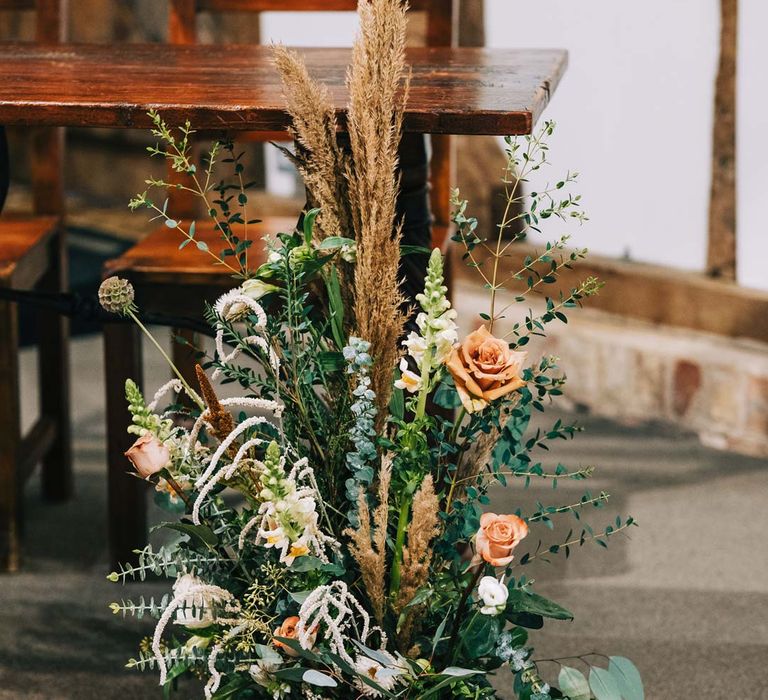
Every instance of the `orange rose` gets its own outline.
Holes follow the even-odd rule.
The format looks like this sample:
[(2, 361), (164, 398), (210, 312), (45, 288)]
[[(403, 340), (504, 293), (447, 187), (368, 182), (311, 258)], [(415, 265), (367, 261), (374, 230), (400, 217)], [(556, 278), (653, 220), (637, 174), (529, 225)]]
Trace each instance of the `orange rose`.
[(491, 335), (484, 325), (466, 337), (459, 347), (454, 348), (447, 361), (446, 365), (452, 376), (463, 405), (469, 413), (485, 408), (488, 402), (498, 399), (524, 386), (525, 382), (521, 377), (527, 353), (512, 351), (506, 342)]
[(159, 439), (154, 436), (149, 434), (145, 434), (136, 440), (129, 450), (125, 452), (125, 456), (129, 459), (136, 471), (142, 478), (147, 479), (169, 465), (170, 459), (170, 453), (168, 449)]
[[(280, 637), (290, 639), (298, 639), (298, 632), (297, 628), (300, 620), (299, 616), (293, 616), (286, 619), (280, 627), (276, 628), (273, 634), (274, 637)], [(286, 645), (278, 639), (274, 639), (273, 642), (275, 646), (281, 649), (288, 655), (292, 657), (298, 657), (299, 655), (295, 650)], [(310, 645), (313, 646), (317, 633), (317, 626), (312, 631), (309, 637)]]
[(485, 561), (495, 567), (507, 566), (513, 559), (512, 552), (519, 543), (528, 533), (528, 526), (522, 519), (515, 515), (498, 515), (494, 513), (486, 513), (481, 516), (479, 529), (476, 534), (475, 541), (476, 552)]

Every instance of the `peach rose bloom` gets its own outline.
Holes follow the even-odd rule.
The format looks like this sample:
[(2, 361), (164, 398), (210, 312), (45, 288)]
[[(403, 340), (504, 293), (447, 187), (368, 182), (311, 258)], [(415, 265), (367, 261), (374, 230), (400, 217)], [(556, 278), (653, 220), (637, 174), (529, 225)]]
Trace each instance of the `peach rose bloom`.
[(125, 456), (129, 459), (136, 471), (142, 478), (147, 479), (169, 465), (170, 459), (170, 453), (168, 449), (159, 439), (152, 435), (146, 434), (137, 439), (128, 451), (125, 452)]
[(486, 513), (481, 516), (480, 527), (475, 536), (475, 545), (477, 554), (485, 561), (495, 567), (507, 566), (513, 559), (512, 552), (519, 543), (528, 533), (528, 524), (516, 515), (498, 515), (494, 513)]
[[(280, 637), (290, 639), (298, 639), (297, 627), (301, 618), (297, 616), (293, 616), (286, 619), (273, 633), (274, 637)], [(300, 656), (296, 651), (277, 639), (274, 639), (273, 642), (275, 646), (283, 650), (288, 656), (295, 657)], [(316, 629), (310, 637), (313, 644), (316, 633)]]
[(527, 356), (527, 352), (518, 352), (511, 350), (506, 342), (493, 336), (484, 325), (477, 330), (468, 335), (458, 347), (454, 348), (446, 363), (446, 365), (452, 376), (464, 408), (470, 413), (485, 408), (488, 402), (498, 399), (524, 386), (525, 382), (521, 377)]

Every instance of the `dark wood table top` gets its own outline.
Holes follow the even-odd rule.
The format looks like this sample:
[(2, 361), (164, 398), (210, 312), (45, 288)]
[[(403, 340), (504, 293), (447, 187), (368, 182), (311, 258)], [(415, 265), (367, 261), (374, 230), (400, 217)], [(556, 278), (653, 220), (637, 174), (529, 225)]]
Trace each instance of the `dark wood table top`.
[[(53, 46), (7, 43), (0, 45), (0, 125), (31, 125), (144, 128), (150, 124), (145, 112), (151, 108), (159, 110), (170, 124), (181, 123), (188, 118), (196, 129), (238, 129), (256, 131), (282, 131), (288, 123), (279, 79), (268, 46), (173, 46), (158, 44), (84, 45), (72, 44)], [(425, 48), (409, 50), (408, 59), (413, 69), (413, 79), (404, 128), (421, 133), (484, 134), (529, 134), (553, 93), (567, 65), (567, 54), (564, 50), (451, 49)], [(347, 49), (302, 49), (311, 73), (325, 81), (342, 118), (347, 99), (344, 79), (351, 52)]]

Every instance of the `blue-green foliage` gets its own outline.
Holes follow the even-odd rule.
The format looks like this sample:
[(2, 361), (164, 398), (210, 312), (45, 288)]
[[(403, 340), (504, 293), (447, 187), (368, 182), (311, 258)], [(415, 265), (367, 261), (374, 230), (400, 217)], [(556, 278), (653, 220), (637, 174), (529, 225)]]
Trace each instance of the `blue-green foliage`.
[(355, 449), (346, 454), (346, 464), (353, 475), (345, 482), (347, 498), (353, 503), (348, 516), (353, 525), (357, 525), (357, 503), (361, 488), (364, 492), (374, 481), (374, 466), (377, 455), (375, 440), (376, 436), (375, 423), (376, 413), (375, 394), (370, 387), (371, 382), (369, 371), (373, 363), (369, 353), (370, 343), (359, 338), (350, 337), (349, 344), (342, 350), (347, 364), (347, 372), (358, 381), (352, 393), (355, 399), (350, 408), (354, 421), (349, 432), (350, 440)]

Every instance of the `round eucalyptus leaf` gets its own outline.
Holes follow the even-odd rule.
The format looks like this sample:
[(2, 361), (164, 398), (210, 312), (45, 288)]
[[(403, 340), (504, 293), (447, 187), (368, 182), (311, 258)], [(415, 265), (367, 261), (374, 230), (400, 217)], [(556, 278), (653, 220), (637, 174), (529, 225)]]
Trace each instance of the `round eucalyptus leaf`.
[(635, 665), (628, 659), (624, 657), (614, 656), (609, 657), (609, 671), (616, 681), (624, 700), (644, 700), (644, 690), (642, 680), (639, 672)]
[(564, 665), (560, 670), (558, 681), (561, 691), (571, 700), (590, 700), (591, 697), (589, 684), (586, 677), (579, 670)]
[(338, 685), (335, 679), (325, 674), (310, 668), (303, 673), (302, 680), (306, 683), (317, 686), (326, 687), (335, 687)]
[(617, 682), (607, 669), (597, 667), (593, 667), (590, 672), (589, 679), (589, 683), (596, 700), (622, 700), (621, 694)]

